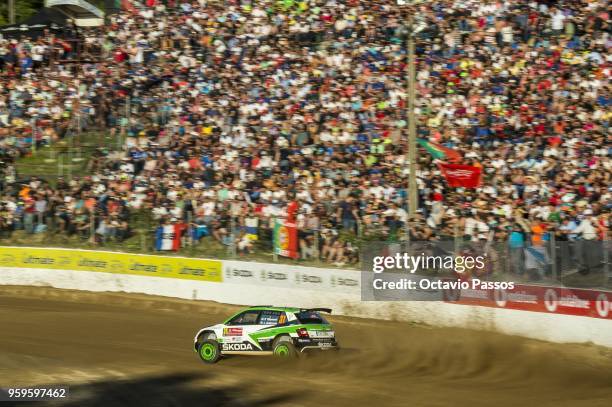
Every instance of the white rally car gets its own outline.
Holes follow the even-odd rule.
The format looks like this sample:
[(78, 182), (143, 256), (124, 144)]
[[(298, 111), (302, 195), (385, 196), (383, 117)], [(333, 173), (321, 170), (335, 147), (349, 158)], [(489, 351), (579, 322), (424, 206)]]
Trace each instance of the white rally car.
[(321, 308), (305, 309), (287, 307), (257, 306), (242, 311), (229, 318), (223, 323), (203, 328), (196, 334), (194, 341), (194, 349), (205, 363), (215, 363), (222, 355), (231, 354), (292, 356), (310, 349), (322, 350), (337, 349), (338, 345), (333, 328), (319, 313), (326, 312), (331, 313), (330, 309)]

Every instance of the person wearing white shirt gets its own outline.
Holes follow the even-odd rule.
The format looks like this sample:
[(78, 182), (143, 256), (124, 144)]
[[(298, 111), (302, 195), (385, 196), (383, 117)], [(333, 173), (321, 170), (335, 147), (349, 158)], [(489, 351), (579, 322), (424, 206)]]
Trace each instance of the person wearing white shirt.
[(556, 35), (559, 35), (563, 31), (566, 18), (565, 14), (560, 10), (553, 10), (554, 13), (551, 18), (552, 28)]
[(601, 247), (594, 242), (597, 238), (597, 229), (593, 226), (596, 221), (592, 215), (583, 218), (578, 226), (573, 230), (573, 234), (579, 237), (575, 244), (575, 260), (579, 272), (586, 274), (589, 272), (591, 265), (597, 262), (600, 257)]
[(597, 237), (597, 229), (593, 226), (592, 215), (583, 219), (580, 223), (576, 229), (574, 229), (574, 234), (579, 235), (582, 240), (595, 240)]

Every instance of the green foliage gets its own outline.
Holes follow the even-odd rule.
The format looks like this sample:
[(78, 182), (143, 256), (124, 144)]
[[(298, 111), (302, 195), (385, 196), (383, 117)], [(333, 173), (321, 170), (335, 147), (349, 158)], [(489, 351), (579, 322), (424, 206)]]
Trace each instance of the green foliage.
[[(29, 17), (35, 13), (41, 8), (44, 7), (44, 0), (15, 0), (15, 17), (17, 23)], [(8, 1), (4, 0), (5, 1), (0, 2), (0, 25), (4, 25), (9, 23)]]

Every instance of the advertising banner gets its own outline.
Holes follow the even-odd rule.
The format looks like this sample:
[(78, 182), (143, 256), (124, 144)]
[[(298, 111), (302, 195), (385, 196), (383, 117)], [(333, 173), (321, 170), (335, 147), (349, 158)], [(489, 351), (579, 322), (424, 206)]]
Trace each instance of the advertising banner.
[(277, 219), (274, 228), (274, 250), (276, 254), (285, 257), (298, 258), (298, 245), (297, 228), (295, 223), (278, 220)]
[(476, 188), (480, 186), (481, 176), (481, 168), (467, 165), (453, 164), (438, 164), (438, 166), (450, 187), (455, 187)]
[(0, 247), (0, 267), (38, 268), (102, 272), (185, 279), (213, 282), (222, 282), (222, 261), (176, 257), (172, 257), (78, 250), (71, 250), (36, 248)]
[(608, 319), (612, 319), (612, 292), (584, 289), (578, 289), (562, 287), (527, 285), (518, 284), (512, 289), (485, 290), (479, 289), (457, 290), (446, 290), (444, 293), (445, 301), (457, 304), (484, 306), (529, 311)]
[(360, 272), (355, 270), (339, 270), (321, 269), (310, 267), (290, 266), (286, 265), (235, 261), (223, 261), (224, 281), (229, 283), (261, 285), (294, 288), (299, 288), (337, 292), (337, 291), (358, 293), (360, 289)]

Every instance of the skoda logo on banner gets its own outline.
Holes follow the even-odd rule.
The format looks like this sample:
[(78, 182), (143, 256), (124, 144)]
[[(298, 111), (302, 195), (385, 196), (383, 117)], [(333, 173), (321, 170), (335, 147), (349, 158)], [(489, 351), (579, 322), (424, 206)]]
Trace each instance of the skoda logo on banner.
[(322, 278), (318, 276), (310, 275), (306, 275), (304, 274), (302, 278), (304, 282), (307, 282), (313, 284), (318, 284), (322, 283)]
[(271, 280), (287, 280), (287, 274), (279, 272), (270, 272), (263, 270), (262, 270), (260, 274), (261, 279), (262, 281)]
[(228, 278), (235, 277), (241, 277), (248, 278), (253, 277), (253, 273), (249, 270), (236, 269), (228, 267), (226, 270), (226, 275)]

